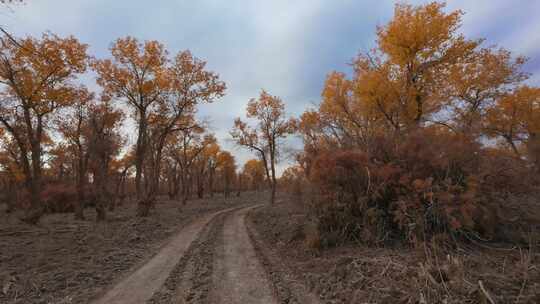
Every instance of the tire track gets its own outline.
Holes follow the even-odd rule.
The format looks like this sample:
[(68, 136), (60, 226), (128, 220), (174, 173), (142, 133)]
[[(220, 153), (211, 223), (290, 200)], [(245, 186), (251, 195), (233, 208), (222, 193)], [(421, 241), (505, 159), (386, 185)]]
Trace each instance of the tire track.
[(132, 273), (120, 281), (102, 296), (90, 303), (97, 304), (142, 304), (147, 302), (152, 297), (155, 292), (161, 289), (171, 272), (185, 255), (192, 245), (199, 237), (201, 233), (214, 218), (219, 215), (236, 209), (238, 208), (230, 208), (206, 215), (190, 224), (183, 229), (176, 235), (154, 256), (146, 263), (133, 271)]
[(264, 304), (273, 304), (278, 303), (272, 292), (272, 287), (256, 254), (247, 232), (245, 222), (246, 213), (257, 206), (244, 208), (233, 213), (226, 218), (223, 229), (222, 237), (216, 245), (214, 264), (213, 282), (212, 291), (209, 297), (209, 303), (235, 304), (237, 303)]
[(208, 215), (192, 223), (184, 229), (150, 261), (114, 287), (103, 298), (93, 303), (131, 303), (166, 304), (177, 303), (186, 304), (197, 303), (232, 304), (239, 303), (266, 304), (289, 303), (318, 303), (318, 299), (314, 298), (302, 288), (271, 249), (267, 247), (254, 230), (246, 224), (246, 214), (257, 206), (232, 208)]
[(147, 303), (151, 304), (190, 303), (207, 303), (208, 294), (212, 283), (213, 264), (214, 254), (214, 246), (223, 228), (225, 217), (233, 211), (218, 215), (211, 223), (209, 223), (201, 233), (198, 239), (194, 241), (189, 249), (176, 266), (159, 291), (155, 293)]

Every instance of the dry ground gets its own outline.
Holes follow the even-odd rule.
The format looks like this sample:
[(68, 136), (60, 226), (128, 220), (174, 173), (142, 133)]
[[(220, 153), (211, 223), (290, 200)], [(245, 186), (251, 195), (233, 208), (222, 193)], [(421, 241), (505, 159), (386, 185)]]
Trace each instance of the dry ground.
[(134, 218), (134, 206), (125, 205), (110, 216), (107, 222), (74, 221), (69, 214), (47, 215), (38, 227), (28, 226), (16, 221), (13, 215), (2, 215), (0, 229), (0, 303), (181, 303), (269, 303), (484, 303), (540, 303), (540, 257), (538, 247), (521, 249), (501, 244), (490, 244), (491, 248), (468, 244), (456, 249), (434, 252), (434, 247), (411, 248), (403, 246), (392, 248), (375, 248), (352, 244), (318, 250), (308, 249), (305, 244), (309, 230), (305, 224), (308, 217), (306, 209), (283, 195), (274, 206), (264, 205), (268, 195), (261, 193), (245, 193), (240, 197), (226, 200), (221, 197), (191, 201), (179, 212), (177, 202), (163, 201), (157, 205), (153, 215), (147, 218)]
[(288, 272), (285, 268), (282, 273), (274, 273), (274, 261), (260, 254), (259, 240), (255, 238), (257, 234), (249, 231), (246, 224), (247, 214), (259, 207), (265, 202), (264, 195), (252, 199), (252, 205), (226, 209), (222, 211), (205, 216), (194, 221), (177, 233), (155, 256), (107, 289), (105, 293), (97, 297), (93, 304), (108, 303), (106, 304), (185, 303), (237, 304), (249, 303), (254, 304), (300, 303), (311, 304), (318, 303), (317, 297), (310, 294), (305, 287), (298, 284), (289, 284), (286, 276)]
[[(292, 202), (290, 198), (284, 197), (274, 206), (267, 206), (252, 212), (249, 221), (251, 229), (255, 232), (260, 254), (268, 260), (267, 267), (274, 277), (287, 277), (289, 287), (298, 282), (320, 297), (322, 303), (490, 303), (490, 299), (495, 303), (540, 303), (540, 258), (539, 245), (532, 248), (521, 248), (506, 244), (495, 244), (483, 245), (462, 244), (459, 249), (448, 249), (435, 252), (428, 246), (421, 248), (413, 248), (401, 246), (394, 248), (376, 248), (353, 244), (324, 249), (318, 251), (307, 249), (305, 242), (307, 212), (301, 205)], [(287, 290), (282, 293), (282, 303), (298, 302)]]
[(135, 206), (127, 203), (120, 207), (103, 223), (97, 223), (93, 220), (95, 216), (92, 209), (85, 210), (88, 221), (74, 221), (72, 214), (51, 214), (44, 217), (38, 226), (30, 226), (18, 221), (16, 215), (0, 212), (0, 303), (87, 303), (89, 299), (102, 292), (134, 267), (141, 265), (153, 255), (174, 234), (191, 221), (203, 215), (219, 210), (251, 203), (254, 199), (254, 194), (244, 194), (239, 198), (233, 197), (227, 200), (220, 196), (190, 201), (178, 211), (179, 202), (165, 200), (159, 201), (149, 218), (135, 218)]

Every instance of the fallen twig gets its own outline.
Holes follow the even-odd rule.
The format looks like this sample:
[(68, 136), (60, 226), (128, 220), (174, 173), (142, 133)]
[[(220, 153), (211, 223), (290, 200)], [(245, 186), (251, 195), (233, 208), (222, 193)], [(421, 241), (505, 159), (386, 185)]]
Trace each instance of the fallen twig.
[(480, 290), (488, 301), (492, 304), (495, 304), (495, 302), (492, 298), (488, 292), (485, 288), (481, 280), (479, 280), (478, 283)]

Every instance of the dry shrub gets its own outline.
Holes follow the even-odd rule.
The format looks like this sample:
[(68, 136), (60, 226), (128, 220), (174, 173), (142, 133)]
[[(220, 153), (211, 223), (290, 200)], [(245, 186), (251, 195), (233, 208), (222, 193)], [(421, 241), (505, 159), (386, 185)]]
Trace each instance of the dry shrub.
[(309, 187), (309, 184), (305, 177), (305, 173), (302, 167), (297, 165), (287, 168), (283, 173), (278, 182), (279, 188), (284, 191), (291, 195), (291, 199), (296, 203), (302, 203)]
[(73, 204), (77, 199), (77, 194), (76, 190), (74, 186), (61, 183), (56, 183), (52, 184), (47, 184), (44, 188), (41, 194), (41, 200), (45, 208), (46, 212), (54, 213), (73, 212)]
[(368, 206), (365, 200), (361, 200), (367, 192), (369, 181), (369, 168), (368, 158), (365, 153), (357, 151), (337, 151), (333, 153), (323, 153), (314, 161), (311, 169), (310, 180), (315, 186), (319, 195), (314, 197), (313, 206), (314, 215), (317, 219), (318, 228), (322, 234), (323, 242), (327, 245), (336, 244), (335, 239), (345, 240), (358, 238), (361, 234), (366, 235), (366, 229), (371, 229), (372, 225), (361, 225), (366, 221), (371, 223), (378, 222), (378, 217), (368, 218)]
[(414, 243), (431, 239), (434, 235), (447, 234), (454, 238), (508, 239), (520, 213), (506, 211), (512, 208), (507, 202), (519, 196), (533, 194), (535, 182), (530, 169), (520, 161), (496, 150), (483, 148), (477, 143), (466, 138), (433, 128), (424, 128), (399, 138), (377, 138), (368, 151), (357, 150), (323, 151), (313, 155), (309, 178), (317, 192), (313, 204), (313, 210), (323, 235), (338, 235), (340, 240), (359, 240), (370, 243), (387, 242), (393, 240), (404, 240)]

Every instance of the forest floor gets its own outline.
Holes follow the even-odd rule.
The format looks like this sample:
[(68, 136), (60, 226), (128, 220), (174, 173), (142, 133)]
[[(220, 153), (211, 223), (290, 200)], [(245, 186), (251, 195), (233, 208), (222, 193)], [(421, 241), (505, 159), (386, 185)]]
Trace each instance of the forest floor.
[[(251, 213), (247, 220), (249, 229), (258, 252), (267, 267), (267, 271), (275, 277), (287, 278), (286, 282), (290, 282), (288, 290), (294, 284), (307, 287), (307, 292), (318, 296), (321, 303), (487, 303), (540, 303), (540, 240), (533, 241), (532, 246), (521, 247), (510, 244), (459, 244), (458, 248), (442, 248), (428, 245), (415, 248), (402, 245), (391, 248), (385, 247), (369, 247), (358, 244), (348, 244), (315, 250), (306, 247), (306, 237), (310, 232), (307, 208), (283, 195), (274, 206), (264, 206)], [(284, 287), (280, 295), (284, 303), (299, 302)]]

